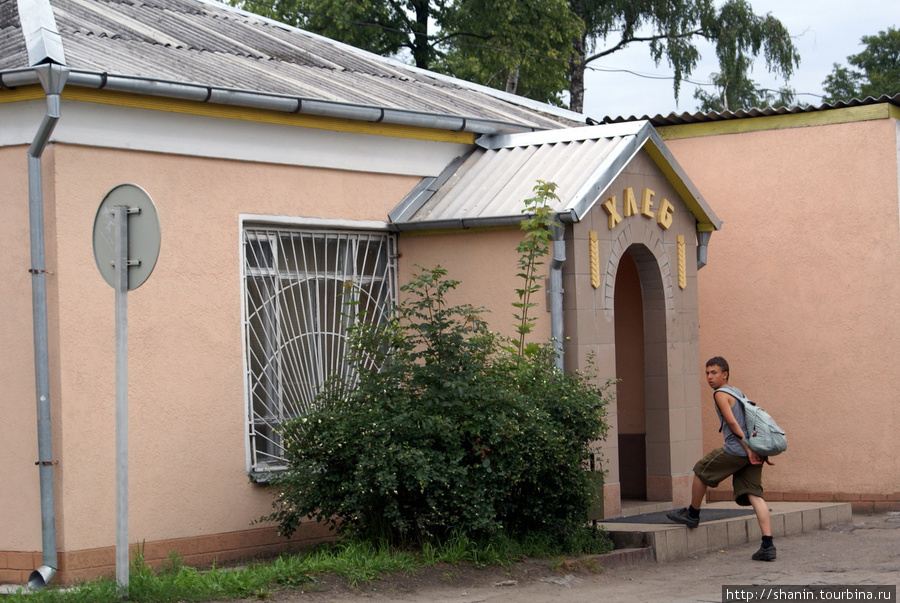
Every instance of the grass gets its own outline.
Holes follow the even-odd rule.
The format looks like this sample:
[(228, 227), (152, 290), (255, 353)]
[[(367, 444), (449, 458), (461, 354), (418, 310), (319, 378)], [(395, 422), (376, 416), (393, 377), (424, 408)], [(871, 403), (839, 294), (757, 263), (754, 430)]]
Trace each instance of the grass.
[[(246, 567), (199, 569), (184, 565), (175, 553), (159, 569), (153, 569), (145, 563), (142, 553), (136, 554), (129, 575), (129, 600), (144, 603), (180, 602), (222, 600), (253, 597), (263, 600), (276, 590), (304, 588), (314, 589), (317, 576), (338, 575), (354, 586), (371, 581), (390, 573), (413, 573), (422, 568), (443, 564), (506, 565), (526, 557), (554, 558), (564, 554), (580, 555), (607, 552), (613, 547), (604, 531), (594, 532), (586, 529), (583, 536), (570, 543), (565, 549), (548, 538), (534, 535), (515, 540), (504, 536), (480, 544), (463, 536), (457, 536), (438, 546), (426, 544), (419, 550), (399, 550), (386, 545), (345, 539), (296, 554), (280, 556), (271, 561), (254, 563)], [(1, 598), (2, 603), (119, 603), (122, 599), (114, 579), (99, 579), (70, 588), (50, 587), (34, 593), (21, 591)]]

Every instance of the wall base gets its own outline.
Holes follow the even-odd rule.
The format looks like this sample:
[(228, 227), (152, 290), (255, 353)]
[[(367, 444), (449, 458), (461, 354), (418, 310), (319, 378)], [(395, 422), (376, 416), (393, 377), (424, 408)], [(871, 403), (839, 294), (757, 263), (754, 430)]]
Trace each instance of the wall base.
[[(145, 564), (157, 568), (167, 561), (172, 553), (176, 553), (184, 565), (200, 567), (274, 556), (284, 552), (292, 552), (333, 538), (333, 533), (322, 524), (312, 522), (301, 525), (290, 540), (277, 536), (275, 527), (195, 537), (146, 542), (130, 545), (130, 560), (137, 553), (142, 553)], [(58, 553), (59, 569), (51, 584), (67, 585), (103, 577), (114, 578), (116, 569), (116, 550), (114, 546), (102, 548)], [(0, 584), (25, 584), (31, 572), (42, 564), (42, 552), (0, 552)]]
[[(765, 491), (764, 498), (768, 501), (803, 502), (849, 502), (854, 513), (875, 513), (893, 511), (900, 511), (900, 492), (889, 494), (806, 492)], [(733, 490), (718, 488), (708, 490), (706, 499), (710, 502), (733, 500)]]

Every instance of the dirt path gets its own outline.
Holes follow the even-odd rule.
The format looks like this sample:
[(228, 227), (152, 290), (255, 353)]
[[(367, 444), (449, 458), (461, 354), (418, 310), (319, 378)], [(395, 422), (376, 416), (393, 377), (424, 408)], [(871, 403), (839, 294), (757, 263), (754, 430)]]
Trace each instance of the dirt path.
[(350, 590), (337, 579), (324, 579), (316, 586), (317, 592), (287, 591), (276, 593), (270, 600), (280, 603), (301, 602), (370, 602), (375, 603), (424, 601), (436, 603), (514, 602), (531, 603), (561, 601), (569, 603), (594, 603), (598, 601), (673, 602), (687, 601), (722, 602), (722, 585), (900, 585), (900, 513), (854, 516), (853, 522), (801, 535), (777, 539), (778, 559), (771, 563), (749, 561), (757, 547), (756, 543), (680, 561), (660, 564), (651, 562), (628, 568), (591, 571), (589, 563), (571, 563), (555, 569), (545, 562), (524, 562), (508, 569), (435, 568), (412, 576), (392, 577)]

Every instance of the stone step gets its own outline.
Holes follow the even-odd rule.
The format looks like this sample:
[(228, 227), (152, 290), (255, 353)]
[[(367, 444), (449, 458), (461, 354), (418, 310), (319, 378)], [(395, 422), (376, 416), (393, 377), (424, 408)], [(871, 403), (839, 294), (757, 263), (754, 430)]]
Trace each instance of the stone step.
[[(667, 523), (643, 523), (599, 522), (613, 538), (617, 549), (632, 549), (648, 547), (652, 550), (654, 559), (658, 562), (672, 561), (710, 552), (724, 550), (760, 540), (761, 535), (755, 514), (703, 522), (701, 510), (701, 523), (697, 528), (691, 529), (679, 524)], [(780, 502), (769, 502), (773, 535), (775, 539), (852, 522), (851, 503)], [(732, 502), (718, 502), (704, 505), (703, 509), (747, 509)]]

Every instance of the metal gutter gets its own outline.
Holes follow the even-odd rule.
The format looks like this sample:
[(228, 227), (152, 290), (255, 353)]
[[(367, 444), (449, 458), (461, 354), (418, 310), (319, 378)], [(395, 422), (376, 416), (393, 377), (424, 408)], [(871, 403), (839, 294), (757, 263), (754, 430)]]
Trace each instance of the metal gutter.
[[(537, 127), (504, 121), (400, 109), (267, 93), (257, 91), (113, 74), (80, 70), (69, 70), (68, 86), (135, 94), (288, 113), (347, 119), (357, 121), (407, 126), (490, 135), (540, 131)], [(33, 68), (0, 71), (0, 87), (9, 88), (38, 84), (40, 80)]]
[(482, 218), (454, 218), (428, 221), (392, 223), (392, 228), (400, 232), (409, 231), (434, 230), (463, 229), (497, 227), (506, 227), (519, 226), (527, 216), (521, 215), (519, 216), (494, 216)]

